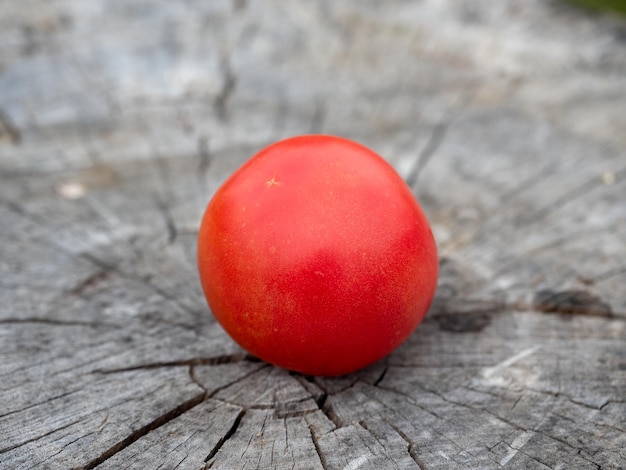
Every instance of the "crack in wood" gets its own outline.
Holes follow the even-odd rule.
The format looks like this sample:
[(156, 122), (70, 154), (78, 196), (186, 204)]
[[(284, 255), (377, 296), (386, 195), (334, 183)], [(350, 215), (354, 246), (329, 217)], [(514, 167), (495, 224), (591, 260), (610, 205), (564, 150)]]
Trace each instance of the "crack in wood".
[(211, 164), (212, 157), (209, 146), (209, 139), (205, 136), (199, 137), (197, 142), (198, 160), (197, 173), (199, 179), (200, 177), (203, 181)]
[(557, 291), (546, 289), (537, 292), (534, 301), (533, 306), (540, 311), (546, 313), (555, 313), (577, 315), (584, 315), (609, 318), (613, 317), (611, 306), (604, 302), (598, 297), (584, 290), (571, 290)]
[(447, 421), (437, 413), (421, 405), (410, 395), (402, 391), (386, 386), (382, 385), (378, 385), (378, 388), (403, 396), (410, 404), (423, 411), (431, 415), (437, 419), (443, 421)]
[(80, 422), (80, 419), (68, 423), (62, 426), (52, 429), (45, 433), (29, 439), (25, 441), (18, 443), (2, 449), (0, 449), (0, 454), (8, 452), (12, 450), (39, 440), (58, 431), (65, 429), (76, 424)]
[[(194, 358), (189, 360), (158, 363), (113, 370), (99, 371), (93, 372), (108, 373), (173, 366), (188, 366), (190, 378), (203, 392), (190, 399), (127, 436), (127, 437), (112, 446), (106, 451), (80, 468), (82, 470), (89, 470), (99, 465), (152, 431), (166, 424), (210, 398), (222, 390), (234, 384), (259, 371), (260, 369), (256, 369), (247, 373), (240, 377), (213, 390), (209, 393), (208, 389), (195, 377), (194, 367), (200, 365), (213, 365), (240, 362), (244, 360), (250, 360), (254, 362), (259, 362), (259, 360), (247, 354), (236, 354), (230, 355), (217, 356), (210, 358)], [(204, 468), (211, 468), (213, 463), (209, 462), (224, 444), (236, 431), (243, 417), (248, 410), (256, 407), (243, 407), (233, 425), (212, 450), (204, 461), (209, 463)], [(269, 365), (263, 365), (261, 369), (269, 367)]]
[(597, 470), (601, 470), (602, 468), (602, 466), (601, 465), (586, 457), (582, 452), (583, 451), (582, 449), (578, 449), (577, 455), (584, 460), (592, 464), (593, 465), (595, 465)]
[[(78, 256), (103, 269), (111, 271), (123, 278), (138, 282), (151, 289), (160, 295), (165, 299), (175, 304), (187, 313), (188, 313), (195, 317), (199, 317), (200, 313), (180, 301), (176, 295), (172, 294), (158, 286), (150, 282), (148, 278), (124, 271), (118, 267), (107, 263), (90, 253), (82, 253)], [(194, 325), (185, 325), (176, 323), (177, 326), (184, 326), (191, 329), (195, 329)], [(60, 248), (65, 252), (62, 247)]]
[(65, 447), (69, 446), (73, 444), (82, 438), (89, 436), (94, 434), (96, 432), (90, 432), (83, 436), (77, 437), (65, 443), (63, 447), (59, 448), (59, 450), (49, 455), (41, 462), (42, 466), (42, 468), (53, 468), (45, 464), (47, 464), (45, 463), (54, 459), (54, 457), (62, 453), (65, 449)]
[[(433, 416), (437, 419), (444, 423), (458, 425), (449, 419), (447, 419), (435, 412), (421, 405), (409, 395), (396, 389), (384, 387), (379, 387), (386, 390), (403, 396), (415, 407)], [(462, 444), (453, 439), (444, 432), (439, 430), (435, 427), (431, 427), (430, 431), (444, 439), (454, 446), (458, 451), (459, 454), (467, 448)], [(406, 421), (412, 421), (408, 417), (398, 410), (393, 410), (400, 414)], [(380, 400), (373, 398), (379, 403), (384, 406), (388, 406)]]
[[(544, 240), (541, 244), (533, 246), (527, 253), (528, 256), (535, 256), (543, 252), (548, 253), (553, 250), (558, 249), (569, 242), (575, 241), (578, 243), (585, 241), (592, 243), (613, 227), (599, 226), (592, 229), (583, 229), (568, 232), (560, 236)], [(518, 267), (519, 259), (515, 258), (508, 260), (502, 260), (492, 272), (492, 278), (495, 279), (505, 276)], [(577, 274), (574, 279), (584, 285), (589, 286), (593, 285), (597, 279)]]
[(92, 371), (95, 373), (108, 374), (139, 370), (172, 367), (191, 367), (203, 365), (206, 366), (213, 366), (217, 365), (238, 363), (243, 361), (254, 362), (261, 362), (256, 358), (246, 353), (237, 353), (207, 357), (199, 357), (174, 361), (168, 361), (143, 364), (114, 369), (98, 370)]
[(219, 64), (223, 79), (222, 87), (214, 101), (214, 105), (218, 119), (222, 122), (227, 122), (229, 118), (228, 107), (228, 103), (233, 92), (234, 92), (236, 85), (236, 77), (232, 69), (229, 52), (225, 52), (222, 56)]
[(595, 283), (595, 284), (617, 277), (621, 276), (626, 274), (626, 266), (620, 266), (622, 267), (615, 268), (607, 271), (591, 279), (590, 278), (591, 283)]
[[(526, 433), (531, 432), (542, 435), (550, 439), (552, 439), (574, 450), (580, 451), (582, 449), (571, 444), (565, 440), (557, 436), (548, 433), (540, 429), (547, 416), (551, 411), (547, 410), (544, 416), (532, 429), (528, 429), (521, 425), (512, 421), (489, 409), (482, 407), (474, 407), (468, 404), (462, 403), (452, 400), (433, 390), (422, 387), (425, 390), (439, 397), (444, 401), (453, 405), (477, 411), (485, 412), (502, 422), (518, 430)], [(551, 392), (546, 393), (556, 398), (564, 398), (572, 403), (580, 405), (597, 411), (601, 409), (584, 404), (573, 400), (569, 397), (560, 393)], [(524, 453), (524, 455), (545, 465), (547, 464), (536, 459)], [(585, 458), (586, 460), (595, 465), (599, 465), (597, 463)], [(535, 390), (526, 387), (527, 390), (542, 393), (539, 391)], [(515, 449), (522, 453), (521, 449)]]
[(329, 470), (329, 466), (325, 456), (321, 448), (316, 434), (311, 425), (308, 426), (311, 438), (313, 444), (321, 464), (323, 470)]
[[(599, 184), (599, 178), (595, 176), (582, 183), (576, 187), (571, 189), (541, 208), (525, 217), (521, 217), (520, 224), (523, 225), (539, 222), (551, 213), (558, 210), (580, 198), (595, 190), (606, 190), (606, 186)], [(615, 172), (614, 178), (618, 181), (623, 181), (626, 176), (626, 167)]]
[[(176, 295), (171, 294), (165, 290), (154, 284), (144, 277), (127, 272), (102, 260), (93, 254), (84, 252), (77, 254), (68, 250), (62, 245), (48, 238), (42, 238), (47, 244), (55, 249), (60, 251), (70, 258), (79, 258), (85, 260), (98, 267), (103, 271), (109, 272), (113, 272), (123, 278), (138, 282), (150, 288), (167, 300), (173, 303), (194, 317), (198, 317), (201, 314), (180, 301)], [(32, 213), (26, 210), (20, 205), (12, 201), (4, 201), (0, 200), (8, 209), (29, 221), (45, 228), (48, 222), (40, 216)], [(194, 330), (196, 326), (177, 323), (174, 325)]]
[(168, 243), (173, 244), (176, 240), (178, 233), (178, 231), (170, 210), (168, 206), (157, 194), (154, 199), (155, 205), (159, 213), (162, 215), (168, 235)]
[(479, 411), (484, 412), (489, 414), (500, 421), (516, 429), (523, 431), (528, 431), (528, 429), (501, 416), (495, 412), (486, 408), (476, 407), (450, 399), (446, 397), (441, 393), (435, 390), (430, 389), (420, 385), (420, 388), (427, 392), (431, 393), (439, 398), (443, 401), (450, 404), (457, 406), (475, 411)]
[[(21, 413), (25, 411), (51, 402), (80, 392), (80, 389), (76, 389), (74, 390), (70, 390), (58, 395), (52, 396), (48, 398), (43, 401), (34, 403), (6, 413), (0, 414), (0, 418), (5, 418), (12, 415)], [(4, 451), (0, 450), (0, 454)], [(22, 443), (17, 446), (23, 445)]]
[(591, 410), (597, 411), (601, 411), (605, 407), (613, 401), (610, 400), (605, 401), (602, 405), (598, 406), (594, 406), (575, 399), (568, 395), (562, 392), (558, 392), (549, 390), (544, 390), (538, 389), (524, 385), (524, 389), (532, 392), (557, 398), (562, 398), (568, 401), (573, 404), (584, 407)]
[(389, 366), (385, 366), (381, 374), (379, 376), (373, 383), (374, 386), (378, 386), (383, 380), (389, 369)]
[(501, 203), (500, 207), (504, 206), (515, 199), (520, 194), (547, 180), (554, 177), (555, 173), (557, 173), (558, 169), (557, 165), (553, 162), (544, 162), (545, 166), (541, 166), (529, 176), (524, 179), (516, 186), (501, 195), (500, 198)]
[(314, 400), (318, 403), (318, 408), (320, 405), (320, 400), (325, 400), (327, 392), (323, 390), (315, 381), (314, 376), (306, 376), (296, 372), (290, 371), (289, 375), (295, 378), (310, 396)]
[(133, 432), (124, 439), (118, 442), (97, 457), (93, 459), (83, 466), (74, 470), (90, 470), (94, 468), (129, 446), (150, 432), (160, 427), (169, 422), (203, 402), (206, 397), (206, 391), (203, 392), (186, 401)]
[(328, 400), (329, 394), (325, 393), (315, 401), (315, 402), (319, 410), (325, 415), (328, 420), (334, 424), (336, 428), (340, 428), (344, 426), (344, 424), (339, 417), (335, 412), (332, 407), (332, 406)]
[[(290, 375), (294, 376), (300, 384), (300, 385), (310, 396), (309, 398), (313, 399), (317, 407), (336, 428), (340, 428), (344, 426), (337, 414), (333, 411), (332, 406), (328, 400), (332, 395), (336, 395), (354, 386), (360, 380), (357, 378), (351, 383), (344, 387), (331, 393), (317, 381), (315, 376), (306, 375), (295, 372), (291, 372)], [(317, 395), (308, 387), (302, 381), (313, 384), (320, 389), (322, 393)]]
[[(528, 430), (516, 424), (503, 419), (496, 414), (485, 409), (472, 407), (464, 404), (455, 402), (447, 399), (440, 394), (421, 387), (425, 390), (433, 394), (448, 403), (477, 411), (484, 411), (490, 414), (496, 418), (516, 429), (525, 432)], [(434, 416), (441, 421), (452, 423), (451, 421), (440, 416), (431, 410), (420, 405), (408, 395), (392, 388), (381, 387), (387, 390), (407, 397), (412, 405)], [(450, 437), (434, 428), (430, 430), (445, 439), (459, 449), (459, 452), (463, 450), (464, 446), (450, 438)], [(400, 436), (404, 438), (402, 432), (395, 424), (388, 420), (385, 420)], [(411, 456), (421, 468), (425, 468), (424, 464), (421, 462), (414, 452)], [(406, 437), (405, 442), (411, 443), (412, 441), (407, 435)], [(470, 434), (472, 429), (465, 428)], [(488, 446), (487, 450), (492, 450)], [(497, 446), (496, 442), (493, 447)], [(488, 457), (493, 460), (492, 456)]]
[(417, 445), (414, 441), (410, 439), (408, 435), (401, 430), (396, 424), (388, 420), (384, 421), (406, 442), (408, 446), (407, 451), (420, 470), (427, 470), (427, 468), (417, 455)]
[[(175, 242), (178, 232), (175, 221), (172, 215), (169, 202), (174, 200), (171, 189), (173, 186), (170, 180), (170, 175), (166, 160), (157, 154), (157, 158), (150, 160), (155, 166), (160, 186), (160, 192), (154, 192), (153, 200), (158, 211), (163, 218), (168, 235), (168, 243), (172, 244)], [(157, 150), (154, 152), (158, 154)]]
[[(490, 324), (494, 315), (509, 311), (524, 311), (538, 313), (585, 316), (615, 320), (621, 320), (625, 315), (621, 312), (614, 312), (609, 304), (604, 302), (598, 297), (585, 290), (571, 290), (557, 291), (549, 289), (544, 289), (537, 292), (532, 303), (521, 301), (506, 302), (496, 301), (490, 303), (486, 300), (483, 308), (472, 308), (468, 310), (458, 311), (452, 307), (435, 303), (433, 309), (437, 313), (433, 313), (425, 319), (426, 322), (435, 321), (442, 330), (458, 333), (471, 333), (480, 332)], [(451, 299), (456, 303), (460, 302), (459, 298)]]
[(247, 411), (248, 410), (244, 408), (239, 412), (234, 421), (232, 425), (226, 433), (220, 438), (216, 444), (211, 450), (207, 456), (204, 461), (207, 465), (204, 467), (207, 469), (211, 468), (214, 462), (209, 462), (216, 456), (219, 451), (224, 445), (235, 433)]
[(405, 180), (411, 188), (415, 188), (416, 185), (421, 172), (443, 142), (452, 122), (446, 119), (435, 125), (423, 149), (418, 155)]
[[(302, 8), (274, 1), (262, 6), (246, 0), (199, 2), (180, 8), (161, 2), (94, 11), (35, 0), (40, 7), (22, 15), (15, 6), (21, 24), (12, 25), (19, 46), (3, 84), (11, 105), (0, 110), (2, 198), (14, 200), (37, 226), (4, 210), (3, 277), (0, 326), (7, 339), (2, 343), (5, 409), (19, 412), (3, 422), (5, 446), (40, 435), (83, 415), (83, 422), (0, 456), (7, 467), (69, 467), (97, 457), (133, 431), (204, 391), (205, 403), (145, 436), (103, 464), (142, 467), (202, 466), (219, 438), (225, 438), (211, 461), (212, 467), (261, 466), (343, 467), (347, 461), (362, 468), (391, 467), (398, 456), (410, 467), (405, 442), (432, 467), (495, 467), (510, 450), (521, 449), (555, 467), (605, 467), (622, 467), (626, 455), (622, 449), (624, 405), (610, 405), (624, 387), (622, 347), (626, 313), (621, 307), (624, 266), (619, 266), (623, 173), (622, 101), (624, 32), (599, 18), (574, 17), (556, 6), (491, 10), (453, 2), (397, 2), (390, 9), (319, 2)], [(322, 132), (333, 117), (346, 135), (362, 135), (393, 148), (413, 147), (405, 168), (424, 197), (445, 251), (476, 265), (460, 274), (455, 296), (440, 295), (433, 322), (390, 358), (406, 368), (388, 371), (384, 363), (345, 379), (298, 379), (308, 394), (273, 368), (230, 388), (220, 385), (262, 365), (231, 362), (228, 335), (215, 335), (208, 350), (197, 343), (203, 325), (215, 333), (199, 289), (190, 288), (193, 228), (184, 228), (236, 161), (236, 149), (298, 129)], [(104, 158), (123, 171), (119, 184), (95, 187), (80, 201), (53, 197), (56, 183)], [(542, 353), (495, 373), (492, 384), (472, 375), (534, 344), (546, 344)], [(453, 98), (471, 88), (479, 88), (471, 118), (445, 121)], [(578, 452), (538, 434), (523, 448), (520, 431), (499, 422), (509, 420), (531, 429), (542, 419), (541, 429), (569, 441)], [(558, 297), (572, 286), (588, 288), (598, 301), (541, 299), (541, 288), (550, 287)], [(455, 406), (412, 386), (421, 383), (456, 401), (491, 410), (501, 418)], [(166, 157), (160, 186), (147, 162), (160, 151), (183, 156), (182, 163)], [(30, 404), (88, 383), (79, 394), (30, 410)], [(519, 452), (503, 462), (508, 468), (545, 467)], [(475, 308), (473, 296), (493, 296), (522, 302)], [(265, 415), (267, 443), (252, 437), (246, 457), (236, 458)], [(100, 271), (81, 250), (119, 267)], [(494, 38), (488, 54), (473, 51), (488, 32)], [(91, 375), (95, 368), (129, 370), (117, 375)], [(460, 386), (467, 379), (489, 396), (469, 392)], [(548, 45), (547, 53), (529, 60), (517, 60)], [(543, 99), (556, 83), (563, 85), (555, 99)], [(195, 60), (214, 57), (214, 67), (198, 67)], [(270, 408), (290, 410), (276, 423)], [(382, 448), (356, 424), (375, 431)], [(189, 112), (182, 129), (173, 115)], [(235, 408), (219, 402), (221, 397), (244, 404)], [(528, 227), (522, 225), (526, 216), (543, 218)], [(414, 397), (412, 401), (388, 390), (395, 387)], [(261, 14), (277, 21), (276, 26), (255, 19)], [(415, 142), (415, 126), (429, 125)], [(162, 208), (154, 207), (153, 190), (159, 193)], [(240, 61), (245, 62), (245, 82), (238, 74)], [(367, 444), (379, 453), (370, 462)], [(140, 387), (126, 381), (143, 376)], [(219, 45), (216, 57), (206, 45)], [(59, 28), (61, 14), (69, 23)]]
[[(209, 145), (209, 138), (206, 136), (200, 136), (197, 141), (197, 153), (198, 163), (196, 173), (196, 178), (197, 188), (201, 213), (204, 213), (209, 196), (209, 184), (207, 180), (209, 169), (212, 163), (213, 157)], [(197, 235), (199, 229), (195, 228), (193, 235)], [(179, 235), (183, 235), (185, 231), (179, 229)]]
[(541, 465), (546, 467), (551, 470), (554, 470), (554, 467), (551, 466), (547, 463), (525, 452), (521, 449), (515, 449), (517, 452), (523, 455), (529, 459)]
[(461, 102), (455, 111), (450, 115), (444, 116), (433, 128), (423, 149), (417, 156), (405, 179), (406, 183), (413, 189), (416, 187), (420, 174), (437, 151), (445, 139), (449, 130), (453, 124), (474, 99), (475, 91), (471, 94), (467, 94), (461, 97)]
[(106, 279), (110, 275), (110, 270), (104, 269), (96, 272), (89, 276), (67, 292), (72, 295), (81, 296), (85, 290), (93, 286)]
[[(360, 420), (356, 423), (369, 434), (385, 451), (388, 451), (387, 447), (372, 430), (370, 430), (365, 420)], [(352, 467), (353, 461), (356, 465), (360, 466), (361, 463), (367, 462), (367, 456), (360, 456), (348, 463), (348, 465), (344, 468), (359, 468), (356, 466)], [(365, 446), (373, 456), (377, 454), (376, 449), (372, 449), (368, 444), (368, 443), (361, 440)]]

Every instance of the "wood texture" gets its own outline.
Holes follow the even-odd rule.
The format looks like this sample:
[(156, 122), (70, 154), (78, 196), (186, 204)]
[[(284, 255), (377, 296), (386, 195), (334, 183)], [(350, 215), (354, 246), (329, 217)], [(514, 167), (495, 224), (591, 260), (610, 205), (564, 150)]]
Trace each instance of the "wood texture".
[[(556, 2), (384, 1), (134, 1), (26, 0), (0, 3), (0, 468), (150, 468), (497, 469), (626, 469), (626, 25), (619, 18), (589, 14)], [(200, 290), (195, 263), (195, 243), (202, 210), (222, 180), (261, 147), (284, 136), (319, 132), (343, 135), (366, 144), (388, 159), (410, 184), (431, 221), (440, 248), (441, 274), (436, 300), (425, 322), (402, 347), (375, 365), (345, 377), (331, 379), (301, 376), (266, 365), (241, 351), (214, 322)]]

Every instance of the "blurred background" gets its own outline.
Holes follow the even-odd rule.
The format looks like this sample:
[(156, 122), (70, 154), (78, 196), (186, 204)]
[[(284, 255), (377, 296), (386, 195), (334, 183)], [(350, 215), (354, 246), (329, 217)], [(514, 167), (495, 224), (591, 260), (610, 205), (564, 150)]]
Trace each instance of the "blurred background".
[[(554, 219), (552, 212), (581, 191), (619, 185), (623, 176), (626, 142), (626, 24), (619, 14), (624, 2), (605, 2), (613, 10), (556, 1), (478, 3), (447, 0), (366, 2), (219, 0), (208, 2), (26, 0), (0, 3), (0, 196), (45, 221), (59, 243), (72, 253), (101, 251), (110, 264), (122, 263), (146, 249), (183, 250), (172, 255), (187, 273), (178, 287), (188, 290), (195, 268), (193, 238), (206, 202), (223, 179), (260, 148), (280, 138), (303, 133), (331, 133), (360, 141), (388, 159), (413, 188), (432, 222), (443, 259), (454, 257), (471, 267), (469, 276), (486, 280), (477, 297), (504, 291), (514, 300), (528, 301), (536, 289), (581, 287), (576, 279), (610, 276), (600, 289), (611, 293), (623, 247), (607, 229), (623, 231), (622, 212), (612, 211), (594, 219), (592, 207), (575, 203)], [(566, 235), (585, 218), (597, 242), (591, 247)], [(576, 268), (568, 261), (574, 255), (582, 260)], [(519, 266), (518, 259), (531, 253), (535, 255)], [(189, 299), (200, 296), (195, 283)], [(559, 252), (544, 249), (558, 244)]]

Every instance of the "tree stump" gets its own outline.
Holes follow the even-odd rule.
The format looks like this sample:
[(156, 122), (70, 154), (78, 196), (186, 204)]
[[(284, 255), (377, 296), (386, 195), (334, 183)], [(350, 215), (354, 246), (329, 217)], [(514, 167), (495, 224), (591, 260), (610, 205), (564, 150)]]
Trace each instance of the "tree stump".
[[(118, 468), (485, 469), (618, 469), (626, 467), (626, 26), (618, 17), (592, 15), (556, 2), (358, 1), (134, 1), (25, 0), (0, 4), (0, 468)], [(407, 180), (430, 219), (439, 246), (441, 272), (436, 299), (424, 323), (399, 350), (368, 368), (341, 378), (306, 377), (267, 365), (238, 349), (213, 319), (202, 295), (196, 270), (195, 245), (201, 215), (212, 193), (229, 174), (262, 147), (285, 136), (326, 132), (357, 140), (383, 155)]]

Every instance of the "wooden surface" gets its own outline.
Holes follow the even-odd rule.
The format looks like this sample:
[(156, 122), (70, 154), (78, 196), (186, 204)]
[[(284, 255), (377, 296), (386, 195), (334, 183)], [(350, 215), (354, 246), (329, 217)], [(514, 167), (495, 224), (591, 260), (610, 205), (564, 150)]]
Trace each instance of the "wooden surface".
[[(626, 24), (618, 18), (591, 15), (553, 1), (498, 2), (442, 1), (154, 1), (7, 0), (0, 3), (0, 468), (121, 468), (482, 469), (626, 469)], [(410, 184), (431, 221), (440, 248), (441, 274), (436, 300), (425, 322), (402, 347), (374, 366), (337, 379), (306, 377), (266, 365), (240, 351), (213, 320), (200, 290), (195, 263), (196, 234), (203, 208), (221, 181), (262, 146), (287, 135), (322, 132), (342, 135), (366, 144), (388, 159)]]

